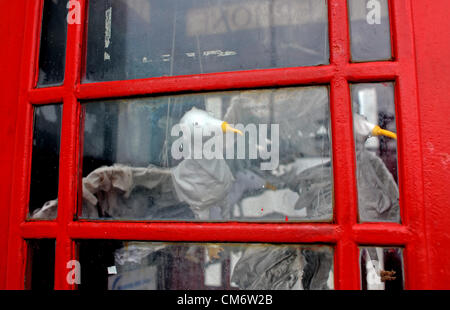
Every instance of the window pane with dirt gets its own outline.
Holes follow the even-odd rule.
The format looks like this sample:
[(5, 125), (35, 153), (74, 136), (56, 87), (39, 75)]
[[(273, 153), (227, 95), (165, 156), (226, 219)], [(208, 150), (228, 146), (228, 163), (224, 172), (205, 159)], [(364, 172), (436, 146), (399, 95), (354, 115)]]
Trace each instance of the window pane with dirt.
[(333, 197), (331, 154), (331, 141), (328, 88), (324, 86), (219, 92), (87, 102), (82, 105), (82, 178), (79, 188), (79, 217), (95, 219), (176, 220), (201, 221), (332, 221)]
[(392, 60), (391, 45), (390, 23), (389, 14), (389, 4), (388, 0), (348, 0), (351, 49), (351, 59), (355, 62)]
[(351, 89), (353, 105), (353, 118), (356, 152), (359, 217), (360, 222), (400, 222), (399, 192), (398, 183), (397, 148), (397, 140), (394, 95), (394, 83), (363, 83), (351, 85)]
[(361, 247), (360, 252), (361, 284), (362, 290), (389, 290), (387, 291), (403, 290), (404, 284), (403, 249), (396, 247)]
[(326, 0), (166, 0), (98, 0), (89, 2), (86, 65), (84, 82), (123, 80), (164, 76), (170, 76), (257, 69), (321, 65), (329, 63), (327, 5)]
[(56, 208), (58, 192), (60, 143), (61, 138), (62, 104), (55, 105), (34, 106), (34, 124), (31, 171), (29, 211), (29, 216), (34, 219), (55, 219), (57, 212)]
[(45, 0), (43, 8), (39, 57), (39, 66), (38, 87), (54, 86), (63, 84), (64, 79), (66, 47), (67, 31), (67, 14), (68, 10), (65, 8), (69, 1), (63, 0)]
[(81, 273), (81, 283), (78, 289), (95, 290), (207, 290), (215, 289), (224, 290), (326, 290), (334, 288), (333, 267), (333, 250), (330, 246), (270, 244), (196, 243), (132, 242), (91, 240), (79, 242)]
[(31, 239), (27, 241), (27, 260), (25, 280), (25, 289), (28, 289), (40, 291), (49, 291), (54, 289), (54, 280), (55, 258), (55, 239)]

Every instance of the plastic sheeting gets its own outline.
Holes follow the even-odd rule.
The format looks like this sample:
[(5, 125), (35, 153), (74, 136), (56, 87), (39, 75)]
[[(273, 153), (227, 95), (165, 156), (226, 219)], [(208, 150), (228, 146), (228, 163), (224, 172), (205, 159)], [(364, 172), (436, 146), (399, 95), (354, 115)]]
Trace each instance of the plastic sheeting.
[(290, 246), (253, 246), (245, 249), (244, 253), (234, 268), (231, 281), (238, 285), (240, 289), (260, 290), (289, 289), (330, 289), (328, 282), (330, 274), (333, 268), (333, 257), (332, 253), (324, 249), (302, 249)]
[(292, 289), (297, 283), (297, 289), (300, 283), (298, 278), (301, 278), (301, 270), (304, 263), (299, 257), (298, 249), (290, 247), (270, 247), (259, 246), (247, 248), (242, 256), (235, 266), (231, 280), (238, 285), (240, 289), (260, 290), (281, 289)]
[(357, 168), (358, 200), (359, 206), (359, 217), (361, 221), (400, 221), (399, 206), (399, 194), (398, 187), (391, 173), (389, 172), (384, 163), (377, 155), (370, 151), (363, 150), (356, 152)]
[[(359, 217), (361, 221), (399, 221), (400, 216), (399, 211), (399, 194), (398, 187), (392, 175), (388, 170), (382, 160), (373, 152), (362, 149), (356, 152), (357, 168), (357, 174), (359, 213)], [(296, 181), (296, 189), (300, 191), (306, 190), (305, 194), (300, 196), (296, 206), (297, 209), (306, 207), (309, 216), (313, 216), (322, 217), (327, 215), (329, 211), (328, 206), (333, 200), (333, 188), (331, 180), (322, 176), (331, 173), (331, 163), (313, 167), (302, 172), (298, 177)]]
[[(118, 248), (114, 253), (114, 263), (119, 273), (109, 278), (114, 279), (129, 275), (136, 270), (145, 270), (152, 266), (160, 270), (158, 277), (153, 276), (153, 280), (162, 283), (153, 283), (153, 287), (160, 287), (163, 282), (165, 289), (172, 289), (170, 280), (173, 276), (182, 282), (191, 279), (205, 279), (207, 268), (210, 264), (225, 264), (220, 268), (215, 270), (215, 276), (220, 278), (226, 276), (224, 280), (232, 287), (244, 290), (325, 290), (334, 288), (333, 280), (333, 253), (331, 247), (321, 246), (251, 244), (198, 244), (180, 243), (176, 244), (166, 243), (132, 242), (126, 242), (122, 248)], [(172, 274), (179, 268), (183, 269), (189, 267), (186, 274)], [(134, 279), (141, 279), (141, 274), (133, 274)], [(173, 266), (175, 261), (184, 266)], [(220, 280), (219, 288), (226, 284)], [(193, 283), (186, 283), (188, 288)]]
[[(182, 204), (177, 198), (173, 184), (171, 170), (166, 168), (161, 168), (151, 165), (145, 168), (140, 168), (132, 167), (116, 164), (117, 165), (101, 167), (95, 170), (83, 179), (83, 216), (91, 217), (95, 218), (100, 217), (108, 217), (117, 218), (121, 217), (144, 218), (164, 218), (176, 214), (177, 212), (186, 213), (192, 218), (194, 217), (188, 208), (186, 204)], [(39, 218), (47, 216), (50, 212), (56, 212), (57, 199), (53, 201), (45, 204), (43, 208), (32, 215), (33, 218)]]

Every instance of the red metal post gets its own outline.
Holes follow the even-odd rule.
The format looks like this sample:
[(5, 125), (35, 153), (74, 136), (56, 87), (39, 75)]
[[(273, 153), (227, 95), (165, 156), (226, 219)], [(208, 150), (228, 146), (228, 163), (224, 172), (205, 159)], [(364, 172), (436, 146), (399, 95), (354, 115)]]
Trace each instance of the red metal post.
[(39, 39), (40, 1), (27, 1), (26, 5), (25, 32), (22, 57), (22, 65), (20, 71), (20, 80), (18, 104), (18, 110), (17, 125), (16, 140), (14, 152), (14, 162), (12, 184), (12, 191), (10, 209), (10, 216), (8, 240), (8, 254), (6, 274), (6, 287), (12, 289), (24, 289), (24, 280), (26, 257), (26, 246), (20, 232), (20, 224), (25, 220), (28, 209), (28, 202), (32, 140), (33, 109), (31, 105), (28, 101), (27, 94), (28, 90), (32, 88), (34, 81), (34, 73), (36, 58), (36, 43)]
[[(450, 127), (449, 115), (450, 107), (449, 91), (450, 87), (450, 56), (450, 20), (448, 16), (450, 9), (450, 1), (444, 0), (436, 0), (434, 1), (411, 1), (408, 9), (412, 9), (410, 20), (414, 27), (409, 29), (414, 36), (415, 44), (415, 55), (417, 84), (403, 85), (405, 92), (408, 87), (415, 89), (418, 97), (418, 122), (412, 130), (419, 130), (422, 149), (421, 155), (422, 163), (422, 174), (417, 176), (422, 180), (423, 197), (420, 202), (422, 206), (417, 206), (423, 214), (424, 220), (424, 225), (417, 229), (417, 233), (422, 233), (422, 237), (426, 238), (425, 243), (416, 255), (419, 260), (418, 265), (425, 264), (428, 268), (420, 268), (419, 272), (425, 272), (427, 276), (425, 285), (431, 289), (450, 289), (450, 268), (449, 264), (450, 250), (450, 218), (449, 213), (450, 191), (448, 186), (450, 177), (450, 141), (449, 137)], [(421, 257), (424, 247), (429, 254), (425, 257)], [(416, 286), (423, 285), (419, 282)], [(414, 196), (413, 191), (409, 195)]]
[(6, 289), (6, 272), (8, 245), (9, 219), (11, 204), (11, 177), (13, 170), (15, 139), (18, 110), (18, 97), (19, 91), (21, 59), (20, 54), (22, 50), (23, 36), (17, 35), (24, 33), (25, 24), (24, 3), (17, 1), (12, 2), (2, 1), (0, 4), (0, 35), (4, 47), (0, 49), (0, 139), (1, 143), (0, 152), (0, 197), (1, 201), (0, 208), (0, 234), (2, 237), (0, 240), (0, 289)]

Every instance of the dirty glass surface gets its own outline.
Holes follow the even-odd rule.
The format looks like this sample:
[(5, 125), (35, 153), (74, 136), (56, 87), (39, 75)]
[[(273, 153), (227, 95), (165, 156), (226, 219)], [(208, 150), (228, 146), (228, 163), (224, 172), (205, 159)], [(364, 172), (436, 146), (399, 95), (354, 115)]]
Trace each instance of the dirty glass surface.
[(403, 276), (404, 272), (403, 261), (403, 249), (396, 247), (361, 247), (360, 252), (361, 286), (362, 290), (387, 290), (391, 291), (398, 290), (403, 290), (404, 286), (404, 280)]
[[(83, 105), (83, 174), (82, 198), (79, 215), (84, 218), (165, 220), (236, 221), (330, 221), (332, 217), (332, 199), (333, 195), (328, 87), (307, 87), (223, 92), (88, 102)], [(178, 125), (192, 125), (192, 135), (176, 129)], [(241, 133), (231, 131), (223, 132), (224, 121)], [(198, 129), (205, 136), (195, 137)]]
[(334, 289), (333, 266), (333, 247), (309, 245), (215, 243), (175, 243), (153, 242), (135, 242), (100, 240), (79, 241), (79, 249), (82, 281), (78, 289), (95, 290), (208, 290), (212, 289), (227, 290), (307, 290)]
[(351, 60), (355, 62), (371, 61), (390, 60), (392, 56), (391, 51), (391, 43), (390, 28), (388, 0), (348, 0), (349, 17), (350, 21)]
[(179, 0), (99, 0), (89, 2), (89, 13), (87, 43), (87, 59), (84, 82), (106, 81), (230, 71), (285, 67), (321, 65), (329, 63), (327, 5), (326, 0)]
[(64, 77), (67, 27), (67, 11), (66, 6), (68, 1), (64, 0), (45, 0), (43, 10), (41, 30), (41, 36), (39, 58), (39, 66), (38, 87), (59, 85), (63, 83)]
[(53, 105), (34, 106), (34, 123), (31, 171), (29, 210), (31, 218), (38, 219), (52, 219), (56, 217), (56, 208), (49, 208), (52, 199), (56, 202), (58, 193), (59, 165), (60, 142), (61, 136), (62, 104)]
[[(356, 152), (359, 217), (360, 221), (365, 222), (375, 221), (400, 222), (399, 200), (396, 134), (396, 125), (394, 95), (394, 83), (363, 83), (351, 85), (351, 90), (353, 106), (353, 116)], [(375, 125), (384, 130), (381, 135), (377, 135), (372, 132)]]
[(25, 288), (35, 290), (44, 290), (46, 291), (53, 290), (54, 286), (55, 243), (55, 240), (51, 239), (36, 239), (34, 240), (27, 240), (27, 264), (26, 266), (27, 270), (25, 280)]

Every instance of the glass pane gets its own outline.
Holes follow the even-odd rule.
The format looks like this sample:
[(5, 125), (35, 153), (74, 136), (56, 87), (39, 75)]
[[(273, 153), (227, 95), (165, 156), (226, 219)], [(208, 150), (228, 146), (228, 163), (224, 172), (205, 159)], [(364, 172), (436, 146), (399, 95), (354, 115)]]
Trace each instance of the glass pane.
[(353, 84), (351, 88), (353, 107), (354, 127), (356, 151), (358, 196), (359, 208), (359, 218), (361, 222), (374, 221), (383, 221), (396, 222), (400, 221), (399, 199), (397, 161), (396, 125), (394, 97), (394, 83), (367, 83), (365, 84)]
[(327, 246), (299, 245), (244, 244), (224, 243), (220, 244), (204, 243), (123, 242), (118, 241), (88, 240), (79, 242), (81, 273), (81, 284), (78, 289), (95, 290), (203, 290), (207, 289), (234, 290), (242, 289), (265, 290), (274, 290), (278, 289), (291, 290), (312, 289), (334, 289), (333, 268), (333, 249)]
[(66, 0), (44, 0), (41, 34), (39, 61), (39, 71), (38, 86), (49, 86), (62, 84), (64, 79), (66, 43), (67, 25), (66, 15), (67, 17)]
[(388, 0), (348, 0), (350, 24), (351, 54), (352, 61), (359, 62), (366, 61), (391, 60), (391, 43), (389, 13)]
[(27, 240), (28, 250), (27, 254), (28, 256), (27, 271), (25, 281), (25, 288), (35, 290), (53, 290), (54, 286), (54, 275), (55, 253), (55, 240), (49, 239), (40, 239), (36, 240)]
[(106, 81), (242, 70), (284, 67), (329, 64), (327, 5), (326, 0), (200, 0), (99, 0), (89, 2), (89, 24), (88, 31), (85, 82)]
[(29, 211), (33, 219), (52, 219), (56, 217), (57, 210), (56, 209), (58, 191), (59, 157), (61, 132), (62, 104), (54, 105), (36, 106), (34, 109), (34, 123), (31, 176)]
[(403, 272), (403, 251), (401, 248), (375, 247), (362, 247), (360, 251), (361, 284), (362, 290), (403, 290), (404, 285)]
[[(237, 91), (90, 102), (84, 105), (83, 188), (82, 217), (95, 218), (162, 220), (241, 221), (276, 221), (311, 220), (332, 221), (332, 174), (328, 87), (302, 87), (246, 91)], [(178, 130), (184, 125), (190, 132)]]

